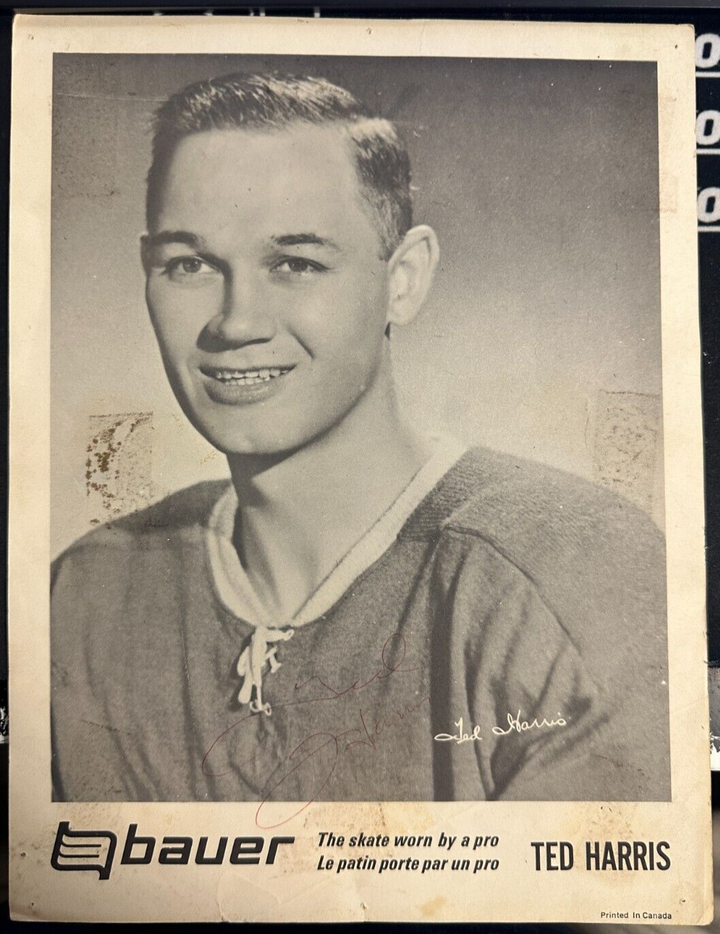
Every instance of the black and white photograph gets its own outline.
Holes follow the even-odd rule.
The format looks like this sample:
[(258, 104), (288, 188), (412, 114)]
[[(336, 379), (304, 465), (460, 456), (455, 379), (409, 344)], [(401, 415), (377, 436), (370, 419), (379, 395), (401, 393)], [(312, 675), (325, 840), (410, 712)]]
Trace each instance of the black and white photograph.
[[(255, 833), (274, 834), (267, 863), (283, 862), (304, 827), (326, 868), (324, 846), (344, 846), (332, 804), (408, 805), (397, 848), (446, 840), (438, 813), (413, 823), (411, 805), (482, 805), (474, 872), (494, 871), (507, 862), (507, 840), (493, 829), (507, 804), (595, 806), (639, 806), (668, 809), (686, 793), (677, 759), (697, 746), (681, 732), (696, 677), (673, 660), (671, 619), (695, 613), (698, 551), (687, 550), (688, 597), (677, 591), (683, 535), (677, 518), (681, 501), (690, 524), (696, 500), (678, 493), (678, 457), (698, 457), (694, 396), (684, 396), (689, 444), (679, 456), (677, 402), (695, 373), (672, 328), (692, 344), (697, 309), (683, 319), (667, 275), (681, 264), (663, 231), (686, 213), (667, 161), (674, 131), (655, 46), (597, 44), (603, 54), (459, 53), (403, 54), (390, 25), (381, 54), (371, 51), (372, 25), (352, 47), (262, 43), (169, 51), (121, 39), (117, 47), (53, 45), (46, 241), (48, 372), (48, 669), (43, 787), (58, 821), (51, 870), (94, 869), (107, 886), (116, 843), (123, 864), (152, 861), (142, 816), (163, 805), (245, 805)], [(666, 833), (636, 839), (623, 825), (561, 846), (559, 867), (537, 831), (525, 868), (630, 869), (660, 875), (674, 863)], [(376, 819), (351, 818), (360, 845), (391, 846)], [(223, 863), (227, 840), (203, 831), (195, 863)], [(160, 855), (160, 863), (189, 862), (193, 839), (178, 835)], [(82, 855), (94, 835), (112, 843), (102, 866)], [(107, 805), (133, 820), (110, 833), (110, 818), (92, 804)], [(447, 867), (428, 859), (415, 886)], [(435, 834), (412, 836), (424, 822)]]
[[(83, 496), (101, 504), (92, 529), (62, 551), (53, 573), (53, 757), (56, 800), (669, 800), (670, 791), (663, 511), (657, 136), (655, 67), (652, 63), (260, 57), (58, 55), (54, 62), (52, 391), (53, 534), (63, 539), (83, 519)], [(169, 431), (158, 459), (187, 461), (182, 488), (138, 509), (164, 482), (153, 473), (155, 412), (172, 412), (166, 382), (189, 424), (213, 449), (206, 454), (227, 478), (208, 481), (182, 451), (187, 431)], [(114, 411), (92, 408), (103, 393), (115, 401)], [(123, 487), (137, 508), (123, 513)]]

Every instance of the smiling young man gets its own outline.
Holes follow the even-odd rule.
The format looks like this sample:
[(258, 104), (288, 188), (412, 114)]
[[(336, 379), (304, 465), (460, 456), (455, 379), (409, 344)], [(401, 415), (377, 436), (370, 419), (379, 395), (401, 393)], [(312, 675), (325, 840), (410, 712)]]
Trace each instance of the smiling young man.
[(345, 90), (317, 78), (240, 74), (192, 85), (172, 97), (158, 112), (142, 248), (147, 301), (169, 381), (187, 418), (228, 459), (232, 482), (195, 486), (79, 540), (56, 562), (53, 578), (53, 737), (55, 796), (58, 800), (240, 800), (288, 802), (288, 816), (315, 800), (549, 799), (560, 800), (663, 800), (669, 798), (665, 590), (662, 540), (649, 520), (627, 503), (569, 475), (441, 438), (423, 437), (407, 422), (396, 400), (390, 354), (392, 328), (410, 323), (424, 304), (440, 251), (432, 228), (413, 224), (408, 154), (392, 124), (371, 114)]

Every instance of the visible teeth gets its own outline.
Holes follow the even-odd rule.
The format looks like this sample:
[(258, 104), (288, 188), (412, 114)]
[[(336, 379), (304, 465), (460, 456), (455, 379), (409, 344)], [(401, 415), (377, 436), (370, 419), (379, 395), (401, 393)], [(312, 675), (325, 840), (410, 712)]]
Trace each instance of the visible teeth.
[(257, 370), (214, 370), (212, 374), (215, 379), (228, 383), (231, 382), (244, 385), (251, 385), (261, 382), (265, 382), (284, 374), (288, 372), (290, 368), (282, 368), (275, 367), (271, 368), (264, 368)]

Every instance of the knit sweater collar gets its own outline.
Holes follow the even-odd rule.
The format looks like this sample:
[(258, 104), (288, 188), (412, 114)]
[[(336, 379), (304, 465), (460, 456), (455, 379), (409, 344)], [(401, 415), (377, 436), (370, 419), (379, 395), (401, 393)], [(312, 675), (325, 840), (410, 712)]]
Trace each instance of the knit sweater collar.
[(397, 539), (410, 531), (412, 537), (425, 537), (441, 517), (440, 512), (446, 510), (448, 493), (452, 501), (455, 484), (448, 481), (462, 463), (465, 447), (453, 438), (436, 439), (435, 452), (391, 505), (335, 566), (315, 590), (288, 620), (272, 619), (257, 597), (249, 579), (241, 564), (232, 540), (238, 504), (232, 483), (224, 492), (211, 512), (205, 531), (205, 543), (210, 571), (217, 597), (229, 613), (253, 626), (280, 628), (301, 626), (324, 615), (360, 575), (379, 559)]

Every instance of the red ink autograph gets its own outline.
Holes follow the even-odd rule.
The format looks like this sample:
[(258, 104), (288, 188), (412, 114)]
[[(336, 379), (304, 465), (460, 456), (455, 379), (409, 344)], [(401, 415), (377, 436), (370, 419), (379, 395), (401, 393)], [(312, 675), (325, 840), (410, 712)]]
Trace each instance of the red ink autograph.
[[(338, 690), (333, 688), (316, 675), (300, 683), (296, 683), (295, 690), (301, 690), (309, 684), (316, 682), (326, 689), (330, 694), (304, 702), (305, 703), (315, 700), (335, 700), (350, 692), (362, 690), (377, 681), (382, 680), (396, 673), (406, 673), (420, 671), (420, 667), (408, 668), (401, 667), (406, 655), (406, 645), (404, 637), (399, 633), (393, 633), (384, 643), (381, 653), (382, 667), (365, 681), (357, 680), (346, 687)], [(389, 662), (386, 656), (390, 653), (391, 643), (396, 637), (401, 653), (399, 661), (394, 665)]]
[[(358, 745), (371, 746), (375, 751), (377, 747), (375, 739), (387, 728), (400, 722), (430, 700), (429, 694), (413, 705), (406, 704), (390, 713), (390, 720), (383, 717), (375, 722), (372, 731), (368, 727), (364, 711), (360, 709), (359, 714), (362, 728), (355, 727), (336, 734), (327, 731), (314, 733), (305, 738), (288, 757), (287, 762), (294, 762), (303, 752), (307, 752), (266, 794), (259, 805), (255, 815), (256, 825), (262, 829), (269, 830), (279, 827), (296, 817), (314, 802), (331, 779), (341, 754)], [(263, 807), (284, 782), (307, 762), (329, 745), (332, 753), (329, 770), (320, 787), (316, 789), (311, 798), (300, 806), (289, 816), (275, 823), (267, 825), (260, 823), (260, 815)], [(361, 734), (362, 738), (350, 741), (346, 738), (353, 734)], [(312, 745), (311, 740), (318, 740), (317, 745)], [(309, 752), (305, 747), (310, 744)]]
[[(376, 739), (384, 730), (403, 721), (405, 717), (429, 701), (429, 697), (424, 697), (418, 702), (390, 712), (387, 717), (382, 717), (369, 727), (364, 710), (359, 710), (361, 726), (335, 733), (325, 731), (311, 734), (301, 741), (290, 754), (286, 761), (293, 764), (293, 768), (286, 772), (264, 797), (256, 811), (256, 824), (263, 829), (272, 829), (290, 821), (313, 803), (331, 779), (341, 753), (357, 745), (365, 745), (376, 749)], [(275, 824), (265, 826), (260, 824), (260, 813), (263, 807), (282, 784), (307, 762), (328, 746), (334, 749), (330, 770), (309, 801), (303, 804), (289, 817)], [(378, 681), (386, 679), (394, 675), (419, 671), (420, 667), (402, 667), (406, 654), (406, 643), (402, 634), (396, 632), (389, 636), (381, 649), (381, 666), (367, 679), (358, 678), (347, 686), (335, 688), (315, 674), (303, 682), (295, 684), (295, 691), (301, 691), (311, 684), (318, 684), (327, 692), (318, 696), (273, 704), (273, 710), (309, 704), (333, 702), (353, 692), (361, 691)], [(213, 742), (204, 755), (202, 762), (202, 772), (209, 777), (221, 777), (230, 773), (232, 769), (214, 773), (208, 766), (208, 761), (213, 751), (233, 730), (257, 716), (265, 716), (260, 712), (248, 712), (224, 730)], [(399, 656), (396, 662), (391, 662), (389, 658), (394, 647), (398, 648)], [(351, 741), (347, 739), (351, 734), (360, 734), (362, 738), (357, 738)]]

